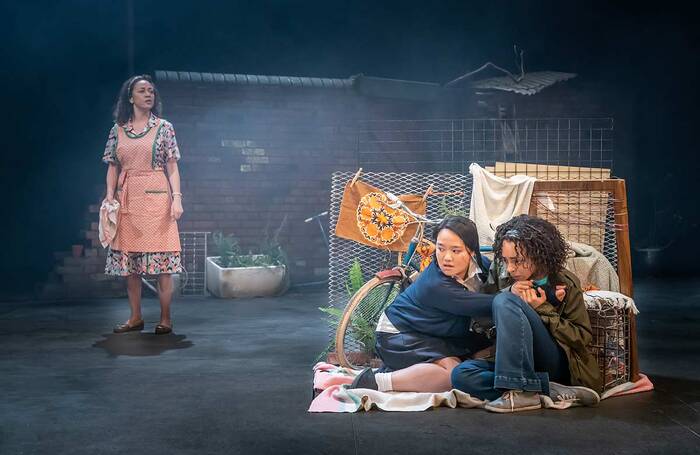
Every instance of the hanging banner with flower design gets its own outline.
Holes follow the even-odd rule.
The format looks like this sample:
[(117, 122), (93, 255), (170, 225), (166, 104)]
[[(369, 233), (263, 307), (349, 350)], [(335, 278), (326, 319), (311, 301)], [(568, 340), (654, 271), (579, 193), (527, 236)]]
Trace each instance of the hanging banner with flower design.
[[(396, 251), (406, 251), (411, 240), (417, 229), (417, 224), (411, 223), (413, 219), (404, 210), (391, 208), (385, 194), (375, 187), (359, 180), (347, 182), (345, 187), (335, 231), (336, 236), (374, 247)], [(426, 209), (426, 203), (422, 195), (408, 195), (397, 196), (414, 212), (424, 216)]]

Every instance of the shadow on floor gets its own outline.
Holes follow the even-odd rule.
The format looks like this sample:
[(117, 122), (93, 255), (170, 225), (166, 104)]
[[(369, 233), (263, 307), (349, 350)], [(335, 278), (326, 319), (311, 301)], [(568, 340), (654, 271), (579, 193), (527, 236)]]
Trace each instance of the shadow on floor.
[(124, 356), (156, 356), (170, 350), (191, 348), (194, 344), (190, 341), (186, 339), (186, 335), (177, 335), (173, 333), (162, 335), (157, 335), (150, 333), (126, 333), (124, 334), (103, 334), (104, 339), (95, 342), (92, 347), (101, 348), (108, 352), (111, 357)]

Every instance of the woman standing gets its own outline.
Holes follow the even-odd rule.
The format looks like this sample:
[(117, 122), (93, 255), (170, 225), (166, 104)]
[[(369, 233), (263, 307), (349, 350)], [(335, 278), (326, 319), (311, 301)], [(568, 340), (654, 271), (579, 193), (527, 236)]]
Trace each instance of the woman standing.
[(129, 78), (121, 87), (114, 114), (115, 123), (110, 132), (103, 158), (108, 165), (106, 181), (106, 200), (113, 203), (116, 198), (120, 205), (116, 235), (109, 247), (105, 271), (107, 275), (125, 276), (131, 313), (128, 321), (113, 328), (115, 333), (143, 330), (144, 324), (141, 309), (141, 275), (158, 275), (158, 290), (161, 312), (159, 324), (155, 328), (155, 334), (166, 334), (172, 331), (170, 308), (173, 290), (172, 273), (181, 273), (181, 250), (177, 222), (183, 212), (181, 201), (180, 180), (177, 162), (180, 156), (172, 124), (159, 117), (161, 108), (160, 97), (153, 81), (146, 74)]

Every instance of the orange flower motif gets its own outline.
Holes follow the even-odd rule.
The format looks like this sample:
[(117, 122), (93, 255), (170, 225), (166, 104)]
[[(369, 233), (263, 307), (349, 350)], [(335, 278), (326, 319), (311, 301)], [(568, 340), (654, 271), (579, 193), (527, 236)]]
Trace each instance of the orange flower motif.
[(360, 217), (363, 221), (368, 222), (371, 220), (372, 216), (372, 210), (367, 206), (363, 206), (360, 212)]
[(366, 194), (360, 201), (357, 210), (357, 225), (364, 238), (370, 242), (379, 246), (389, 245), (399, 239), (405, 231), (409, 220), (405, 213), (401, 210), (394, 209), (388, 206), (388, 200), (384, 194), (376, 192)]
[(371, 196), (369, 197), (367, 202), (372, 210), (378, 210), (382, 208), (383, 206), (382, 202), (386, 202), (386, 199), (382, 200), (380, 196), (383, 196), (378, 193), (370, 193)]
[(393, 241), (395, 234), (394, 230), (390, 227), (386, 227), (388, 228), (384, 228), (381, 232), (381, 240), (384, 242), (389, 242)]
[(370, 223), (365, 226), (365, 230), (366, 232), (365, 237), (377, 238), (379, 231), (376, 225)]

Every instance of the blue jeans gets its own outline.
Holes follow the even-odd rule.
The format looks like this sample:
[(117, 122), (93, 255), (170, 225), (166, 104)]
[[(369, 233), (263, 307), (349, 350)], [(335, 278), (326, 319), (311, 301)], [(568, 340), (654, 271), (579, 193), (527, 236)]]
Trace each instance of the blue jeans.
[(493, 400), (501, 396), (503, 390), (521, 390), (537, 392), (548, 395), (550, 379), (557, 382), (569, 383), (568, 361), (563, 350), (552, 337), (536, 311), (528, 304), (511, 292), (503, 292), (495, 297), (492, 308), (494, 322), (496, 326), (496, 363), (484, 360), (467, 360), (453, 369), (451, 377), (453, 387), (476, 397), (487, 400)]

